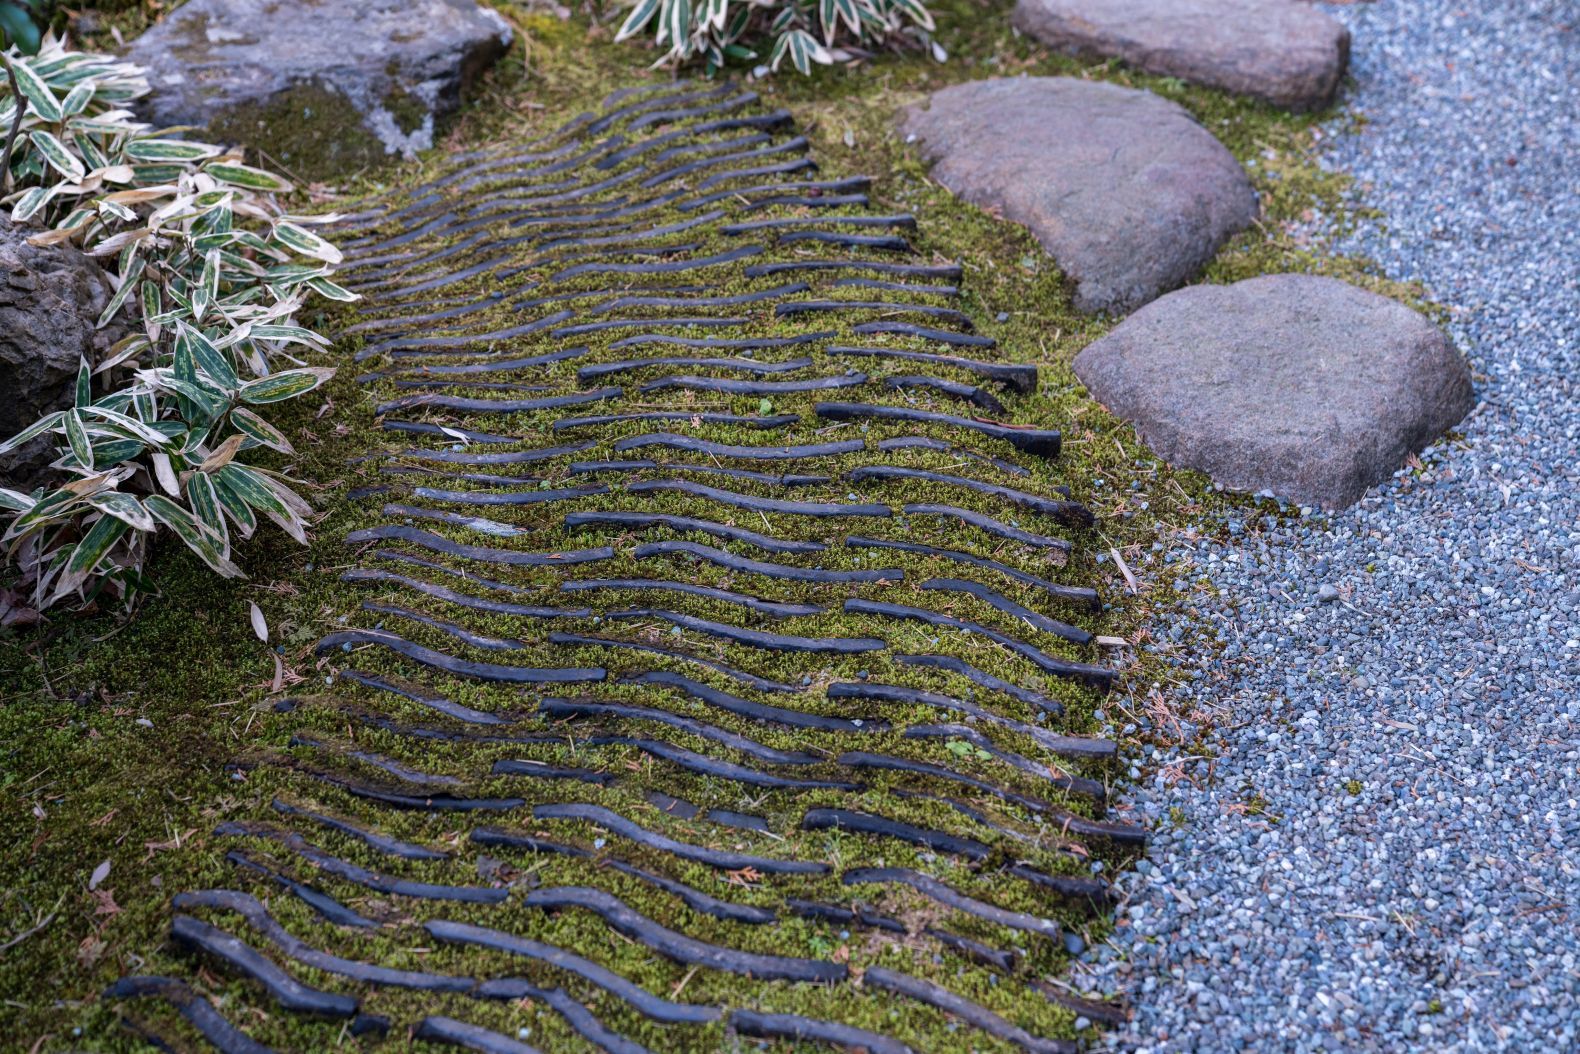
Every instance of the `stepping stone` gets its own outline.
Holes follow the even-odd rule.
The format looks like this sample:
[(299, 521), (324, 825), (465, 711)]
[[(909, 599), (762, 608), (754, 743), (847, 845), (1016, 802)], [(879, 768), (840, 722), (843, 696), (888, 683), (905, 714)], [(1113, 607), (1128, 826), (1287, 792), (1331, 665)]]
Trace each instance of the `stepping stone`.
[(332, 3), (319, 0), (190, 0), (130, 45), (126, 59), (148, 68), (152, 93), (141, 104), (143, 118), (156, 126), (195, 125), (216, 142), (241, 143), (267, 152), (280, 166), (303, 178), (327, 178), (432, 147), (436, 121), (458, 109), (464, 90), (508, 48), (513, 34), (501, 15), (471, 0), (364, 0)]
[(1331, 278), (1286, 274), (1254, 278), (1227, 286), (1195, 286), (1167, 295), (1140, 311), (1080, 353), (1073, 364), (1077, 375), (1109, 410), (1135, 425), (1143, 440), (1173, 465), (1200, 470), (1228, 488), (1273, 494), (1302, 504), (1340, 508), (1357, 501), (1368, 487), (1388, 478), (1405, 460), (1460, 421), (1474, 403), (1468, 367), (1433, 323), (1402, 304)]
[(1149, 92), (1071, 78), (1017, 78), (980, 81), (946, 88), (904, 114), (901, 131), (934, 163), (933, 176), (960, 197), (1029, 227), (1074, 284), (1074, 306), (1084, 313), (1127, 312), (1192, 278), (1230, 236), (1247, 226), (1258, 212), (1255, 191), (1234, 157), (1184, 109)]
[(1291, 0), (1019, 0), (1013, 14), (1013, 25), (1050, 46), (1066, 52), (1119, 58), (1136, 68), (1242, 94), (1296, 111), (1321, 109), (1331, 103), (1348, 62), (1349, 32), (1342, 24), (1308, 4)]

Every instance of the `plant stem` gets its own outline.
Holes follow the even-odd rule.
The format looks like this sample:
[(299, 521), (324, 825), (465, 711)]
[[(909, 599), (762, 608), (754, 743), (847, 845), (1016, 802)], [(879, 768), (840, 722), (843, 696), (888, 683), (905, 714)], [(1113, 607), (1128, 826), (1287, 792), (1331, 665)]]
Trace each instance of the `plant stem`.
[(21, 127), (28, 101), (22, 93), (10, 58), (0, 51), (0, 64), (4, 65), (9, 82), (11, 92), (16, 104), (16, 112), (3, 147), (0, 151), (0, 193), (9, 193), (12, 188), (11, 157), (13, 148)]

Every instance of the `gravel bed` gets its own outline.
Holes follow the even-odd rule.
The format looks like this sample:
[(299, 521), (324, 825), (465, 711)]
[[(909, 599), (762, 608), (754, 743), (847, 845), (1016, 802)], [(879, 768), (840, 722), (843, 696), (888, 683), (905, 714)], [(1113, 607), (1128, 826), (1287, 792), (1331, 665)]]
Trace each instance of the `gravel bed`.
[[(1248, 510), (1227, 523), (1228, 542), (1185, 539), (1169, 554), (1182, 581), (1209, 577), (1215, 592), (1165, 638), (1189, 687), (1163, 696), (1167, 709), (1214, 722), (1213, 762), (1163, 752), (1143, 762), (1130, 804), (1160, 829), (1148, 861), (1124, 881), (1131, 896), (1112, 944), (1086, 952), (1089, 989), (1130, 992), (1137, 1008), (1133, 1025), (1109, 1037), (1115, 1047), (1145, 1050), (1580, 1050), (1580, 408), (1576, 400), (1580, 361), (1580, 20), (1563, 0), (1506, 0), (1497, 4), (1389, 0), (1330, 9), (1354, 31), (1354, 85), (1345, 102), (1368, 119), (1356, 132), (1330, 127), (1325, 162), (1358, 177), (1363, 199), (1387, 216), (1340, 248), (1372, 256), (1395, 278), (1419, 280), (1453, 312), (1449, 331), (1476, 371), (1479, 402), (1462, 431), (1353, 508), (1335, 516)], [(1217, 654), (1189, 642), (1200, 632), (1224, 642)]]

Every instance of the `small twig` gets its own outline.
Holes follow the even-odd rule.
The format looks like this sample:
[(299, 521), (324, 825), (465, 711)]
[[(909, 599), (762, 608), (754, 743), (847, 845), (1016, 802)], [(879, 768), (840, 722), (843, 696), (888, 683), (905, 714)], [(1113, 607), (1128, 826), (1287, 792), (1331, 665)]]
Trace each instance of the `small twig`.
[(18, 934), (0, 946), (0, 954), (17, 945), (49, 926), (56, 916), (57, 911), (52, 911), (38, 923), (30, 928)]
[(1118, 547), (1111, 547), (1109, 552), (1123, 576), (1132, 595), (1139, 592), (1138, 581), (1119, 552)]
[(0, 152), (0, 193), (9, 194), (12, 188), (11, 159), (13, 148), (19, 133), (28, 103), (22, 92), (10, 58), (0, 51), (0, 64), (4, 64), (12, 95), (16, 102), (16, 111), (3, 148)]

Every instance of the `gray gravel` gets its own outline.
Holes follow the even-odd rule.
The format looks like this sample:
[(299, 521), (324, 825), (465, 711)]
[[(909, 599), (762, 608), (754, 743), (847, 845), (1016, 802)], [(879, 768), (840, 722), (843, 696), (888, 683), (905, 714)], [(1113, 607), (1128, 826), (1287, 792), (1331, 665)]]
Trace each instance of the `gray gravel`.
[[(1163, 1050), (1580, 1050), (1580, 428), (1575, 378), (1580, 375), (1580, 18), (1568, 0), (1389, 0), (1331, 9), (1353, 28), (1355, 86), (1346, 101), (1369, 119), (1354, 135), (1332, 128), (1325, 160), (1361, 180), (1364, 200), (1388, 216), (1340, 248), (1373, 256), (1392, 277), (1418, 280), (1454, 311), (1450, 332), (1476, 368), (1480, 402), (1455, 440), (1427, 452), (1425, 472), (1406, 471), (1343, 514), (1313, 517), (1251, 509), (1229, 521), (1222, 540), (1186, 539), (1147, 573), (1210, 578), (1217, 596), (1199, 603), (1192, 624), (1169, 629), (1186, 687), (1161, 696), (1169, 709), (1213, 723), (1214, 764), (1162, 752), (1143, 763), (1132, 807), (1163, 828), (1141, 873), (1126, 879), (1131, 896), (1112, 944), (1086, 953), (1088, 989), (1130, 992), (1138, 1008), (1134, 1025), (1110, 1038), (1117, 1047)], [(1196, 632), (1224, 642), (1216, 658), (1190, 642)]]

